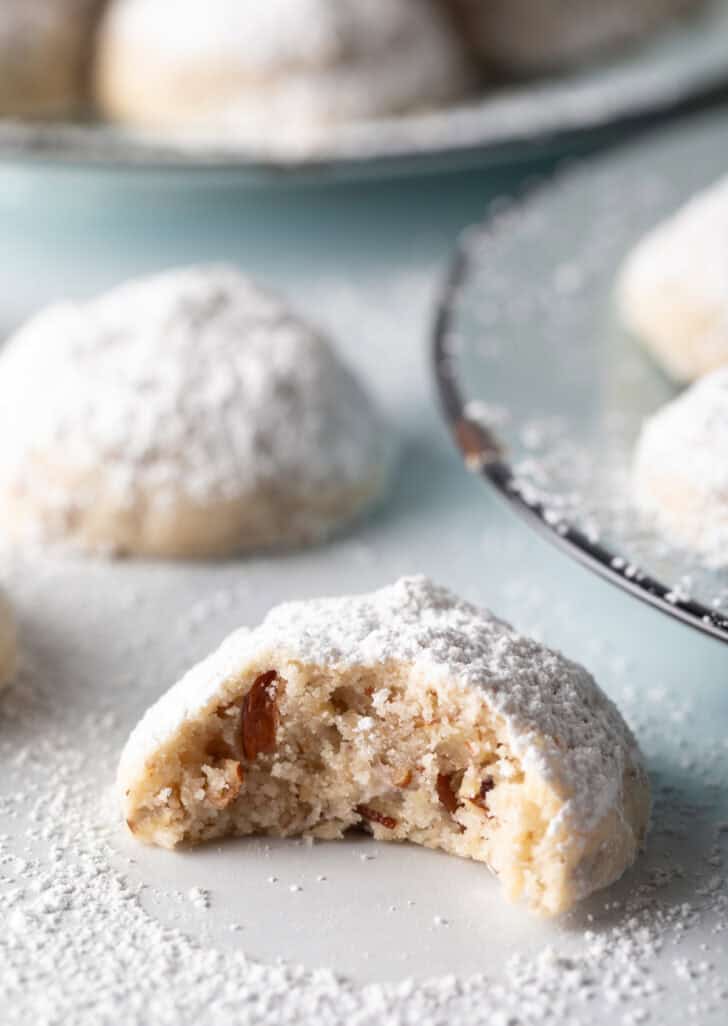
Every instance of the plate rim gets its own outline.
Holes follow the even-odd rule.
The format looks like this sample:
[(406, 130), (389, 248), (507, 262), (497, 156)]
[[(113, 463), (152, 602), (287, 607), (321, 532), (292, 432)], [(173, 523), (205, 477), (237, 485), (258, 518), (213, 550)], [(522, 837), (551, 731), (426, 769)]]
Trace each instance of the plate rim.
[[(558, 549), (595, 574), (638, 600), (692, 628), (728, 645), (728, 618), (690, 597), (683, 598), (672, 588), (643, 571), (624, 556), (591, 539), (566, 518), (557, 515), (544, 503), (518, 488), (514, 471), (505, 454), (505, 448), (494, 429), (468, 415), (469, 398), (458, 373), (458, 341), (454, 329), (459, 298), (471, 269), (472, 238), (493, 233), (493, 216), (487, 215), (484, 219), (464, 230), (458, 239), (436, 298), (431, 330), (430, 357), (440, 412), (468, 471), (482, 478), (517, 516)], [(508, 199), (509, 209), (523, 208), (533, 203), (559, 183), (587, 175), (598, 164), (595, 159), (578, 162), (578, 166), (556, 172), (548, 181), (527, 185)]]
[[(357, 178), (406, 174), (414, 170), (432, 171), (446, 165), (480, 166), (527, 159), (529, 151), (565, 139), (581, 140), (591, 134), (640, 126), (645, 120), (666, 118), (728, 95), (728, 58), (714, 47), (716, 25), (728, 31), (728, 15), (721, 0), (705, 0), (704, 10), (689, 15), (685, 26), (676, 24), (631, 47), (588, 64), (543, 77), (503, 85), (503, 92), (476, 94), (441, 108), (404, 115), (403, 122), (415, 126), (432, 117), (441, 127), (432, 137), (390, 133), (397, 117), (350, 124), (349, 129), (375, 128), (379, 136), (363, 142), (357, 135), (317, 142), (312, 150), (241, 143), (232, 147), (147, 138), (143, 132), (90, 119), (49, 122), (0, 117), (0, 161), (53, 167), (133, 172), (217, 173), (246, 178), (252, 182), (293, 182), (300, 179)], [(543, 99), (538, 117), (523, 125), (500, 112), (501, 125), (475, 128), (469, 123), (459, 135), (452, 127), (461, 118), (480, 117), (492, 102), (520, 105), (524, 94), (532, 105), (537, 91), (545, 91), (560, 112), (556, 120), (544, 118)], [(577, 85), (582, 104), (599, 79), (602, 91), (611, 91), (614, 76), (621, 81), (624, 97), (581, 109), (560, 95)], [(450, 137), (442, 137), (442, 120), (451, 122)], [(672, 68), (674, 83), (666, 85), (665, 67)], [(642, 78), (636, 92), (632, 81), (639, 67)], [(687, 55), (674, 44), (683, 36)]]

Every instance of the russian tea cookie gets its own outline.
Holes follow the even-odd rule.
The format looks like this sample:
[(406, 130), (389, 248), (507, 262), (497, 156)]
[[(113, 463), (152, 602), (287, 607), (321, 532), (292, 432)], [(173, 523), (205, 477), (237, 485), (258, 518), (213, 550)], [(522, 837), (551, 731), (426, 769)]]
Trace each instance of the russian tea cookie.
[(618, 301), (624, 324), (646, 347), (671, 377), (680, 382), (689, 382), (728, 362), (728, 177), (694, 197), (674, 215), (651, 231), (628, 256), (618, 282)]
[(36, 316), (12, 338), (0, 356), (0, 537), (69, 543), (90, 550), (172, 557), (200, 557), (318, 540), (380, 496), (386, 474), (386, 446), (382, 424), (368, 396), (322, 336), (272, 296), (229, 267), (212, 267), (173, 271), (121, 286), (90, 302), (55, 306)]
[(259, 833), (340, 838), (348, 828), (364, 824), (378, 839), (411, 841), (489, 863), (511, 898), (524, 897), (538, 910), (553, 915), (620, 876), (633, 859), (644, 838), (649, 806), (648, 784), (636, 742), (618, 712), (583, 668), (513, 631), (509, 626), (418, 576), (365, 596), (285, 604), (274, 609), (257, 629), (237, 631), (157, 702), (132, 733), (121, 759), (118, 780), (127, 826), (141, 840), (167, 847), (231, 835)]
[(102, 109), (113, 119), (154, 127), (225, 124), (228, 129), (255, 134), (303, 133), (323, 123), (363, 119), (431, 106), (462, 95), (468, 79), (465, 56), (448, 20), (427, 0), (259, 0), (115, 0), (103, 24), (97, 64), (97, 92)]
[(728, 366), (705, 377), (659, 410), (644, 423), (636, 449), (633, 472), (633, 486), (636, 505), (652, 519), (668, 540), (693, 550), (712, 566), (728, 565), (728, 396)]
[(86, 100), (87, 80), (93, 32), (101, 0), (0, 0), (0, 115), (49, 117), (67, 114), (80, 107)]
[(10, 604), (0, 590), (0, 689), (6, 686), (12, 678), (16, 669), (17, 657), (17, 645), (15, 624)]
[(603, 51), (610, 50), (640, 39), (670, 19), (699, 4), (703, 0), (612, 0), (608, 3), (590, 0), (459, 0), (452, 0), (463, 19), (471, 42), (476, 52), (488, 67), (512, 74), (532, 74), (552, 70), (582, 62)]

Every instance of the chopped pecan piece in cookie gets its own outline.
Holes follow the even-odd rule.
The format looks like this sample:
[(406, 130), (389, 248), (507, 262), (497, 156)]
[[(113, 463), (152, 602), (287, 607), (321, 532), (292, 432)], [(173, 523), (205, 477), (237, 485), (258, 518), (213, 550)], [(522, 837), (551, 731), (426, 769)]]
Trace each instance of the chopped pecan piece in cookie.
[(279, 716), (277, 697), (279, 678), (276, 671), (269, 671), (258, 676), (243, 700), (241, 711), (241, 731), (243, 752), (246, 760), (251, 762), (255, 760), (259, 754), (272, 754), (275, 750)]
[(356, 806), (356, 812), (364, 819), (378, 824), (388, 829), (395, 829), (397, 825), (397, 820), (366, 805), (361, 804)]

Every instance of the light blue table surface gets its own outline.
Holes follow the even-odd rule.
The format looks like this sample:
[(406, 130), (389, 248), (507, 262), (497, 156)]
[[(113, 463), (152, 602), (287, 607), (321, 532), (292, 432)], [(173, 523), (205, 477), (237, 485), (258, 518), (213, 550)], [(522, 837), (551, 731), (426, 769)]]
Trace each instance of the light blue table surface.
[[(4, 333), (40, 304), (65, 295), (87, 295), (128, 276), (188, 262), (231, 260), (280, 289), (300, 308), (329, 325), (347, 356), (373, 384), (401, 441), (402, 454), (391, 503), (356, 534), (319, 553), (295, 555), (289, 564), (258, 559), (248, 572), (256, 579), (272, 572), (276, 579), (248, 612), (259, 616), (266, 603), (296, 594), (363, 589), (403, 572), (427, 572), (589, 665), (605, 688), (617, 697), (639, 729), (660, 789), (675, 786), (683, 805), (706, 809), (710, 822), (728, 819), (726, 762), (714, 759), (728, 733), (728, 648), (690, 631), (590, 575), (533, 533), (490, 495), (483, 481), (467, 476), (436, 408), (428, 347), (434, 297), (459, 230), (483, 215), (492, 199), (550, 172), (549, 166), (481, 171), (379, 183), (245, 190), (226, 184), (213, 189), (201, 179), (178, 179), (0, 166), (0, 330)], [(653, 1022), (725, 1023), (728, 1004), (711, 1002), (672, 972), (669, 959), (661, 969), (665, 999), (652, 1007)], [(680, 957), (700, 959), (700, 943), (711, 944), (710, 959), (728, 979), (727, 947), (700, 926), (686, 939)], [(688, 882), (676, 889), (674, 901), (694, 900), (690, 858), (696, 871), (704, 863), (707, 826), (696, 830), (695, 842), (683, 839)], [(587, 1014), (590, 1022), (617, 1023), (611, 1007), (597, 999)], [(429, 974), (439, 969), (435, 951), (421, 968)], [(219, 571), (226, 580), (247, 570), (241, 565)], [(342, 968), (356, 973), (361, 967), (352, 956)], [(707, 769), (701, 761), (705, 748), (715, 756)], [(365, 976), (378, 974), (376, 956)], [(665, 843), (659, 822), (654, 844)]]
[[(412, 407), (442, 472), (458, 477), (464, 473), (437, 410), (430, 366), (430, 333), (435, 297), (460, 230), (483, 217), (495, 198), (519, 193), (575, 162), (568, 157), (535, 162), (528, 166), (478, 170), (362, 184), (237, 189), (230, 180), (216, 183), (203, 175), (94, 171), (15, 165), (0, 166), (0, 282), (0, 330), (4, 334), (42, 304), (67, 296), (90, 295), (128, 276), (192, 262), (231, 261), (284, 292), (298, 308), (318, 311), (327, 287), (333, 296), (332, 327), (346, 349), (346, 330), (336, 302), (355, 318), (357, 292), (374, 328), (395, 334), (393, 362), (407, 364), (411, 377), (407, 394), (396, 399)], [(554, 552), (509, 515), (479, 481), (471, 481), (466, 490), (481, 532), (491, 524), (525, 549), (511, 570), (529, 575), (560, 597), (575, 599), (585, 620), (575, 632), (578, 637), (585, 627), (637, 655), (645, 647), (646, 632), (673, 671), (684, 665), (692, 681), (715, 682), (716, 667), (728, 667), (728, 651), (626, 598)], [(489, 575), (485, 598), (497, 605), (503, 583)], [(355, 354), (366, 370), (366, 352)], [(554, 587), (553, 568), (558, 567), (559, 587)]]

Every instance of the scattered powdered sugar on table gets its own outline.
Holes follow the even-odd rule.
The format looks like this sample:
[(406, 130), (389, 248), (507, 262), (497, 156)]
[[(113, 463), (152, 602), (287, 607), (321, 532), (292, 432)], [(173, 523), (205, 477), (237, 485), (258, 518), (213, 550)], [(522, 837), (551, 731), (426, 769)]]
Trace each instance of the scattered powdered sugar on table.
[[(698, 748), (687, 741), (693, 729), (694, 700), (655, 687), (646, 695), (630, 691), (628, 668), (604, 643), (594, 643), (594, 653), (618, 681), (621, 699), (655, 765), (656, 802), (650, 852), (627, 879), (568, 918), (562, 930), (537, 951), (509, 959), (502, 971), (491, 971), (493, 956), (484, 945), (482, 973), (364, 984), (337, 974), (335, 967), (301, 966), (292, 962), (265, 964), (246, 951), (246, 923), (234, 921), (226, 931), (231, 945), (216, 944), (208, 927), (221, 915), (220, 900), (202, 881), (178, 893), (142, 878), (137, 865), (147, 849), (123, 846), (110, 784), (128, 721), (127, 698), (119, 715), (117, 696), (126, 669), (115, 654), (119, 668), (100, 686), (93, 637), (117, 607), (135, 622), (153, 615), (168, 588), (151, 583), (146, 590), (120, 576), (110, 610), (95, 612), (95, 595), (108, 592), (108, 572), (60, 564), (48, 567), (41, 582), (23, 582), (17, 570), (9, 575), (27, 620), (40, 605), (46, 620), (44, 633), (33, 639), (18, 683), (0, 699), (0, 764), (2, 771), (0, 854), (0, 991), (4, 1023), (49, 1026), (69, 1022), (83, 1026), (118, 1023), (121, 1012), (125, 1026), (215, 1026), (277, 1024), (435, 1026), (453, 1021), (485, 1026), (534, 1026), (592, 1021), (595, 1002), (610, 1009), (615, 1024), (662, 1023), (665, 1003), (681, 999), (697, 1022), (720, 1021), (728, 1009), (725, 934), (728, 929), (728, 904), (723, 871), (728, 841), (728, 809), (725, 802), (728, 750), (721, 733)], [(63, 629), (61, 612), (76, 577), (89, 595), (89, 617), (75, 644), (83, 650), (72, 665), (59, 656), (57, 633)], [(534, 630), (551, 597), (524, 580), (512, 582), (511, 600), (521, 607)], [(140, 642), (138, 688), (155, 686), (154, 650), (164, 646), (159, 636)], [(283, 877), (278, 885), (290, 903), (299, 902), (311, 887), (331, 887), (314, 868), (308, 884)], [(224, 606), (222, 584), (209, 583), (207, 611), (197, 622), (213, 627)], [(169, 926), (154, 908), (177, 903), (188, 906), (195, 925)], [(431, 928), (449, 938), (457, 927), (445, 906), (430, 917)], [(395, 878), (385, 900), (395, 908), (405, 904), (401, 879)], [(697, 931), (704, 940), (700, 957), (685, 952)], [(267, 845), (259, 853), (271, 881), (274, 858)], [(316, 845), (307, 858), (320, 859), (323, 846)], [(42, 591), (65, 596), (36, 601)], [(230, 596), (239, 594), (232, 577)]]
[[(505, 569), (479, 483), (464, 481), (448, 448), (447, 519), (441, 504), (425, 515), (409, 462), (402, 472), (412, 493), (404, 545), (401, 522), (389, 545), (373, 530), (314, 555), (209, 568), (135, 567), (41, 561), (9, 567), (4, 577), (19, 612), (26, 665), (19, 682), (0, 698), (0, 1016), (8, 1026), (201, 1026), (299, 1026), (445, 1026), (567, 1026), (603, 1021), (620, 1025), (673, 1023), (723, 1026), (728, 1008), (726, 936), (728, 916), (724, 866), (728, 850), (728, 751), (719, 713), (726, 706), (717, 689), (692, 693), (690, 676), (664, 688), (647, 651), (641, 671), (601, 639), (607, 629), (600, 620), (593, 639), (581, 638), (579, 654), (615, 698), (635, 730), (653, 771), (654, 823), (647, 854), (626, 879), (570, 916), (550, 940), (501, 963), (500, 917), (478, 922), (464, 938), (449, 901), (442, 898), (421, 923), (481, 970), (422, 977), (415, 962), (396, 965), (399, 982), (362, 984), (337, 974), (336, 957), (310, 962), (311, 924), (296, 922), (296, 911), (310, 893), (329, 903), (343, 869), (324, 860), (328, 847), (315, 845), (307, 878), (287, 874), (275, 850), (242, 850), (237, 888), (255, 863), (266, 896), (281, 893), (290, 911), (276, 926), (282, 938), (301, 924), (300, 959), (262, 961), (246, 916), (225, 917), (230, 892), (217, 887), (217, 848), (210, 851), (207, 873), (195, 868), (185, 885), (153, 877), (147, 849), (124, 843), (111, 790), (119, 753), (130, 728), (151, 700), (236, 624), (257, 621), (265, 606), (286, 596), (334, 592), (341, 573), (365, 586), (428, 563), (430, 551), (439, 547), (476, 598), (489, 578), (511, 574), (501, 609), (532, 636), (543, 637), (554, 615), (583, 624), (574, 605), (555, 597), (554, 580), (528, 562), (535, 553), (518, 533)], [(401, 872), (391, 877), (377, 913), (377, 943), (395, 961), (387, 939), (395, 918), (417, 912)], [(344, 928), (334, 934), (334, 950), (360, 949), (362, 908), (355, 889), (347, 897)], [(345, 856), (358, 870), (353, 886), (362, 888), (367, 872), (384, 860), (383, 846), (363, 842)], [(404, 345), (386, 356), (402, 365), (398, 380), (411, 381), (411, 352)], [(442, 457), (440, 425), (421, 439), (430, 456)], [(397, 395), (397, 414), (420, 401), (409, 389)], [(209, 891), (209, 910), (190, 902), (189, 890)], [(486, 553), (462, 526), (488, 531)], [(380, 303), (369, 312), (375, 339), (379, 338)], [(347, 314), (356, 308), (348, 296), (335, 297)], [(394, 377), (381, 377), (394, 396)], [(473, 508), (460, 520), (469, 495)], [(465, 866), (453, 860), (452, 877)], [(221, 921), (226, 944), (214, 930)], [(710, 724), (696, 722), (706, 709)], [(449, 922), (435, 927), (434, 914)], [(466, 899), (479, 909), (474, 891)]]

